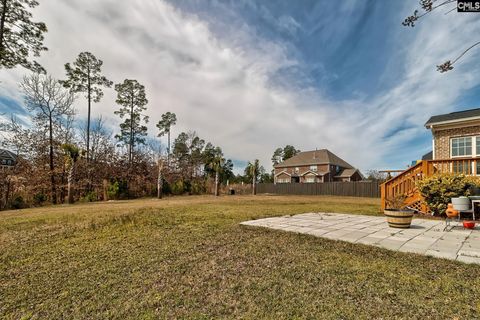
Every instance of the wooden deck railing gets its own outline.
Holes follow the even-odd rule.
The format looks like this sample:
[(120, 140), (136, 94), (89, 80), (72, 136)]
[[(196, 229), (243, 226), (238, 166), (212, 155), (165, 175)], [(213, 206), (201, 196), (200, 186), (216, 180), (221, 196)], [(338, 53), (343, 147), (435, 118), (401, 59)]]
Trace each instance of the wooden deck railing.
[(381, 201), (382, 209), (386, 208), (386, 199), (398, 195), (406, 195), (405, 205), (426, 213), (430, 210), (423, 201), (421, 196), (416, 187), (417, 181), (429, 176), (440, 173), (449, 173), (471, 175), (480, 175), (480, 159), (472, 158), (454, 158), (456, 159), (434, 160), (423, 160), (396, 176), (388, 180), (381, 185)]

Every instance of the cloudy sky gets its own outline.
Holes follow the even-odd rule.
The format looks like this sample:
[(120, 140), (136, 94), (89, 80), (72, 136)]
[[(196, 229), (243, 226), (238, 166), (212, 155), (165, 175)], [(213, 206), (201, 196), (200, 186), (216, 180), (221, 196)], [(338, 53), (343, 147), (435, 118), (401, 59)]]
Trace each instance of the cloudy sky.
[[(363, 0), (324, 1), (184, 0), (42, 0), (34, 12), (35, 20), (45, 22), (49, 29), (45, 43), (49, 49), (38, 61), (56, 78), (64, 78), (64, 63), (73, 61), (80, 52), (88, 50), (104, 61), (104, 74), (117, 84), (127, 78), (136, 79), (147, 87), (150, 136), (156, 135), (155, 124), (163, 113), (169, 111), (177, 113), (178, 124), (173, 130), (174, 136), (182, 131), (194, 130), (204, 139), (222, 147), (226, 156), (234, 160), (240, 170), (247, 160), (258, 158), (269, 169), (271, 154), (276, 147), (291, 144), (302, 150), (327, 148), (362, 170), (389, 168), (402, 168), (431, 149), (431, 135), (423, 126), (430, 115), (480, 107), (480, 49), (470, 52), (452, 72), (439, 74), (434, 66), (455, 57), (476, 40), (472, 35), (480, 33), (480, 15), (473, 13), (448, 13), (441, 10), (426, 17), (413, 28), (402, 27), (401, 23), (418, 5), (418, 0), (373, 1)], [(0, 113), (16, 115), (21, 118), (26, 116), (18, 83), (27, 71), (20, 68), (12, 70), (0, 70)], [(117, 109), (114, 89), (107, 89), (103, 100), (94, 106), (93, 116), (103, 115), (114, 132), (120, 120), (112, 113)], [(86, 100), (80, 96), (76, 103), (79, 121), (86, 118)]]

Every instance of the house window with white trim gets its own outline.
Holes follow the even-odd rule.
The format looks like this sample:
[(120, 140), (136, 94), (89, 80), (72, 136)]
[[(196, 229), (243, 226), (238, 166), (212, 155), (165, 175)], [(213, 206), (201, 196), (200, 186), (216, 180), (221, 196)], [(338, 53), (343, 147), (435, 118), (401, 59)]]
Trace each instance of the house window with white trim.
[(476, 142), (476, 149), (475, 147), (476, 155), (479, 156), (480, 154), (480, 136), (476, 136), (475, 138)]
[(308, 183), (315, 183), (315, 177), (313, 176), (308, 176), (305, 178), (305, 182)]
[(298, 173), (299, 171), (299, 167), (295, 167), (295, 173)]
[(451, 138), (451, 156), (453, 157), (472, 156), (472, 137), (460, 137), (456, 138)]
[(317, 165), (310, 165), (310, 170), (314, 172), (317, 172), (318, 168)]

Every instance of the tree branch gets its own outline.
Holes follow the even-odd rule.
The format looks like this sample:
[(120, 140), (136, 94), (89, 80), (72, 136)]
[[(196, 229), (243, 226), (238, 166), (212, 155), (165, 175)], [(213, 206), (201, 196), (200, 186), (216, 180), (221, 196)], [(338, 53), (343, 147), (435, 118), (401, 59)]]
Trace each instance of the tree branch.
[(437, 71), (440, 71), (438, 72), (443, 73), (451, 70), (454, 68), (453, 66), (458, 60), (462, 58), (465, 54), (476, 46), (480, 44), (480, 41), (475, 43), (474, 44), (462, 52), (457, 58), (453, 60), (453, 62), (449, 60), (444, 63), (440, 65), (437, 65)]

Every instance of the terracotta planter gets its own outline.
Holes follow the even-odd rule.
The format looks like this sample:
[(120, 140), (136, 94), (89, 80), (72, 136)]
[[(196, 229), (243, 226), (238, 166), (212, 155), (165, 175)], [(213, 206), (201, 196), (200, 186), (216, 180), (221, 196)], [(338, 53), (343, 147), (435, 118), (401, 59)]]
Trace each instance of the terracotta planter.
[(407, 209), (402, 210), (386, 209), (385, 208), (384, 213), (387, 219), (387, 221), (390, 227), (397, 228), (409, 228), (414, 214), (414, 210), (405, 210)]
[(454, 205), (450, 203), (449, 202), (448, 207), (446, 210), (446, 214), (448, 218), (454, 218), (458, 216), (459, 212), (459, 211), (454, 209), (453, 206)]
[(465, 220), (464, 222), (463, 220), (463, 224), (464, 228), (469, 229), (474, 229), (475, 227), (475, 222), (473, 221), (469, 221)]

